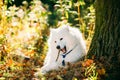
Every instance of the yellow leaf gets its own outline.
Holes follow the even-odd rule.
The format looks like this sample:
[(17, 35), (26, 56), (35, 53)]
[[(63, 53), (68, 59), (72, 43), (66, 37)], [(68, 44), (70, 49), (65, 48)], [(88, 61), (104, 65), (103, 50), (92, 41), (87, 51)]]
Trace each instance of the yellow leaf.
[(72, 80), (78, 80), (78, 79), (74, 77)]
[(33, 56), (35, 52), (36, 51), (32, 50), (27, 52), (24, 54), (27, 56)]

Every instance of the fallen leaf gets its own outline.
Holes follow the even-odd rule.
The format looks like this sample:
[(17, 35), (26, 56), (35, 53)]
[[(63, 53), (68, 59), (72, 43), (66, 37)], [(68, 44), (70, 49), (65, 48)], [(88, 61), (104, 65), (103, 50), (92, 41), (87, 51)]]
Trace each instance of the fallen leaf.
[(103, 67), (102, 69), (98, 69), (97, 71), (99, 75), (104, 75), (106, 71), (105, 70)]

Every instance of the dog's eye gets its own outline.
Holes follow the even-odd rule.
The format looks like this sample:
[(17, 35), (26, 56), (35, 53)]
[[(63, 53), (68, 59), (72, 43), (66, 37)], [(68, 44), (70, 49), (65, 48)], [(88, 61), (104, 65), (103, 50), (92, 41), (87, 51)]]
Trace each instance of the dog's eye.
[(53, 41), (56, 43), (58, 41)]
[(60, 40), (63, 40), (63, 38), (60, 38)]

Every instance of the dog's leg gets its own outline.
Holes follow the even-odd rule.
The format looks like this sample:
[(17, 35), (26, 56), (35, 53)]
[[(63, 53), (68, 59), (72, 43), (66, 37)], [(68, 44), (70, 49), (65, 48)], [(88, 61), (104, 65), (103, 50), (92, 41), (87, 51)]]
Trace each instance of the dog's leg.
[(52, 62), (54, 63), (47, 64), (43, 66), (40, 70), (40, 73), (45, 74), (50, 71), (53, 70), (57, 70), (59, 68), (56, 62)]

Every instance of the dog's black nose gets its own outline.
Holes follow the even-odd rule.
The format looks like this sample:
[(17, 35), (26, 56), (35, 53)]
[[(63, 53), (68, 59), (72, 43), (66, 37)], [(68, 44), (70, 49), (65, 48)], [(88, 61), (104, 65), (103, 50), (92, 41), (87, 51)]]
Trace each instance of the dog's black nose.
[(60, 49), (60, 45), (56, 45), (58, 46), (55, 48)]

